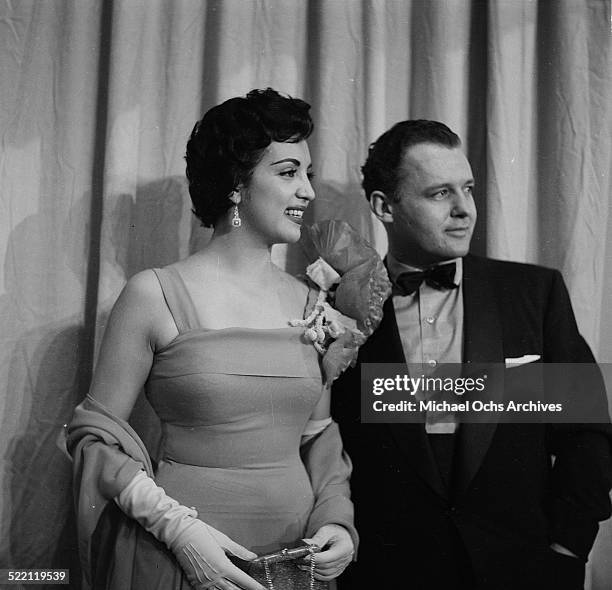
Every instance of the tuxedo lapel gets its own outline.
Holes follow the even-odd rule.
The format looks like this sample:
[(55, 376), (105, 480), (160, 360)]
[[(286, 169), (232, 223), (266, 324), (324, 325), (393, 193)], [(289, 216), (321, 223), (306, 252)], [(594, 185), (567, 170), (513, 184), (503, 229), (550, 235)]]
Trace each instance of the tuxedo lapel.
[[(464, 259), (464, 273), (462, 282), (464, 305), (464, 343), (463, 362), (467, 364), (474, 363), (495, 363), (495, 370), (490, 372), (487, 390), (490, 401), (500, 402), (503, 394), (503, 365), (504, 359), (503, 350), (501, 318), (490, 279), (485, 271), (479, 267), (480, 262), (467, 255)], [(462, 423), (459, 432), (455, 471), (455, 484), (457, 493), (465, 492), (479, 468), (490, 445), (497, 426), (496, 414), (491, 413), (486, 415), (487, 422), (479, 423)]]
[(464, 348), (463, 355), (465, 363), (480, 363), (503, 362), (502, 329), (500, 312), (490, 278), (484, 270), (479, 267), (480, 262), (467, 255), (464, 259), (463, 286), (464, 310)]
[[(448, 493), (439, 472), (430, 446), (427, 439), (423, 423), (414, 424), (396, 423), (382, 425), (388, 429), (393, 439), (405, 458), (426, 482), (438, 493), (445, 497)], [(390, 363), (405, 364), (405, 358), (397, 325), (392, 297), (389, 297), (383, 307), (383, 317), (379, 327), (362, 348), (361, 363)]]

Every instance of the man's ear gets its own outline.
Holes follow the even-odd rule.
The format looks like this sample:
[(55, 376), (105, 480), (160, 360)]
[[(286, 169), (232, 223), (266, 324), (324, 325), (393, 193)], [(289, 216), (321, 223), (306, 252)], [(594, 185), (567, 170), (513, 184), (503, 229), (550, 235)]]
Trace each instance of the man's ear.
[(370, 195), (369, 201), (371, 210), (380, 221), (384, 223), (389, 223), (393, 222), (393, 203), (389, 197), (383, 192), (375, 189)]

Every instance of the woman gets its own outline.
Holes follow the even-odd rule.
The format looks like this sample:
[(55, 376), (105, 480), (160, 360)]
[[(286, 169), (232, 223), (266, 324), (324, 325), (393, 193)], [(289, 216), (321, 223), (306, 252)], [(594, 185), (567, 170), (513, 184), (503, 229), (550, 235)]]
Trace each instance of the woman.
[[(303, 318), (310, 288), (271, 263), (271, 245), (298, 241), (304, 212), (315, 196), (311, 184), (311, 160), (306, 140), (313, 128), (307, 103), (267, 90), (254, 90), (244, 98), (233, 98), (210, 110), (194, 129), (187, 146), (187, 175), (195, 215), (215, 232), (206, 248), (164, 269), (142, 271), (130, 279), (111, 312), (89, 396), (76, 410), (67, 442), (74, 459), (80, 546), (87, 583), (96, 588), (202, 588), (264, 590), (256, 575), (266, 587), (293, 588), (292, 582), (275, 583), (268, 567), (248, 563), (260, 555), (296, 545), (306, 534), (321, 551), (301, 560), (289, 577), (304, 576), (300, 588), (337, 577), (351, 560), (357, 543), (347, 485), (351, 466), (343, 454), (337, 428), (329, 417), (329, 388), (322, 385), (321, 365), (316, 348), (303, 337), (304, 326), (288, 324), (289, 319)], [(126, 422), (142, 386), (163, 425), (162, 459), (155, 474), (142, 443)]]

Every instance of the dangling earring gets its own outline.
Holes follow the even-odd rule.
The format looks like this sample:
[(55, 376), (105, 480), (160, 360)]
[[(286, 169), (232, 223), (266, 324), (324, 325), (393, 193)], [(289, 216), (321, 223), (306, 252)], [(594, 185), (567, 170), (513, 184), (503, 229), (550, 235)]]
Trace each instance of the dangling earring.
[(238, 204), (235, 204), (233, 212), (232, 225), (234, 227), (240, 227), (242, 222), (241, 221), (241, 217), (240, 219), (238, 208)]

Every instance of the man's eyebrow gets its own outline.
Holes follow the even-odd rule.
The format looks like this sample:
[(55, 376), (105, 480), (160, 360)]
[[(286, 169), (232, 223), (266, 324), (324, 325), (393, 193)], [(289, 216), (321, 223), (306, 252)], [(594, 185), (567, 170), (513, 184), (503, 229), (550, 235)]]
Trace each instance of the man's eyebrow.
[[(452, 187), (454, 183), (452, 182), (441, 182), (443, 183), (439, 183), (431, 185), (426, 188), (427, 191), (434, 190), (444, 188)], [(468, 185), (469, 184), (475, 184), (475, 182), (474, 178), (468, 178), (462, 182), (462, 186)]]
[(442, 182), (444, 183), (439, 183), (430, 185), (426, 187), (425, 191), (439, 190), (437, 189), (447, 188), (451, 187), (453, 183), (447, 182)]

